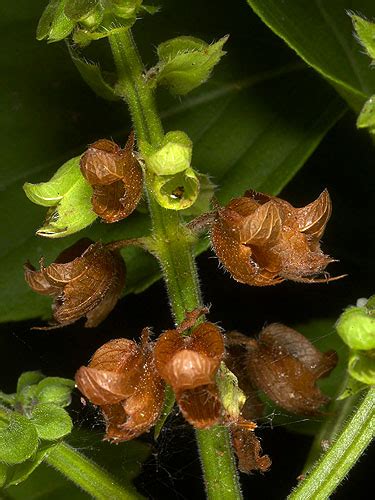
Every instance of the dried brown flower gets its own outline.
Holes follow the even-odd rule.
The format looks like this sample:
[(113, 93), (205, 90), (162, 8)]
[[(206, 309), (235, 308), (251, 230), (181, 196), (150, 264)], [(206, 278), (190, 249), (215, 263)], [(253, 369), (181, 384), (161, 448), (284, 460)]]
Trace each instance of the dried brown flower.
[[(321, 252), (319, 243), (331, 214), (331, 202), (327, 189), (314, 202), (302, 208), (295, 208), (288, 202), (275, 197), (253, 191), (247, 191), (243, 197), (234, 199), (225, 207), (218, 209), (216, 219), (212, 226), (211, 238), (214, 249), (219, 259), (237, 281), (251, 285), (261, 286), (277, 284), (286, 279), (305, 282), (317, 282), (316, 276), (322, 273), (332, 259)], [(338, 278), (327, 278), (326, 281)]]
[(290, 412), (300, 414), (317, 414), (320, 407), (328, 402), (329, 398), (322, 394), (316, 384), (318, 379), (328, 375), (337, 363), (337, 357), (334, 351), (322, 353), (315, 348), (303, 335), (292, 329), (280, 324), (271, 324), (262, 330), (257, 340), (251, 339), (237, 332), (228, 335), (229, 342), (233, 345), (242, 345), (245, 351), (244, 358), (244, 372), (241, 377), (248, 377), (251, 383), (266, 393), (268, 397), (278, 405)]
[(149, 430), (155, 423), (160, 414), (164, 398), (164, 384), (160, 377), (155, 369), (151, 345), (148, 340), (149, 334), (148, 328), (142, 331), (141, 344), (137, 344), (133, 341), (125, 339), (115, 339), (105, 344), (96, 351), (88, 367), (81, 367), (77, 372), (75, 377), (78, 388), (92, 403), (101, 407), (106, 423), (106, 439), (116, 442), (130, 440)]
[(194, 328), (191, 335), (182, 337), (180, 329), (166, 331), (159, 338), (156, 344), (154, 352), (157, 370), (162, 377), (174, 390), (179, 407), (185, 418), (196, 428), (207, 428), (217, 423), (221, 416), (221, 406), (218, 392), (215, 382), (215, 377), (224, 354), (224, 344), (222, 335), (219, 328), (214, 324), (206, 322)]
[(271, 465), (271, 461), (268, 455), (262, 455), (262, 449), (259, 440), (253, 432), (256, 427), (256, 425), (251, 422), (240, 422), (238, 424), (231, 426), (232, 441), (238, 460), (238, 467), (241, 472), (248, 473), (255, 471), (267, 472)]
[(94, 327), (104, 320), (114, 307), (122, 291), (125, 280), (125, 264), (119, 252), (109, 249), (99, 242), (95, 243), (88, 239), (81, 239), (59, 255), (55, 262), (45, 268), (43, 257), (40, 261), (40, 271), (37, 271), (29, 262), (25, 266), (25, 278), (30, 287), (37, 293), (54, 297), (54, 302), (52, 307), (54, 322), (53, 327), (68, 325), (85, 316), (87, 318), (85, 327)]
[(97, 141), (89, 147), (82, 157), (80, 162), (82, 174), (93, 187), (92, 203), (94, 212), (106, 222), (116, 222), (130, 215), (136, 207), (141, 197), (143, 184), (142, 170), (133, 153), (134, 143), (134, 133), (132, 132), (129, 136), (126, 146), (123, 150), (114, 142), (106, 139), (102, 139)]

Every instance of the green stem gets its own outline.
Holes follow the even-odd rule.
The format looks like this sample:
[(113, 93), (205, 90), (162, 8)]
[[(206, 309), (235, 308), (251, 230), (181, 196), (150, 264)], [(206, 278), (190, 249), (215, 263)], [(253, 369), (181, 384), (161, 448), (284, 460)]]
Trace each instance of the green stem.
[(325, 419), (315, 437), (305, 464), (302, 473), (305, 474), (309, 471), (322, 454), (324, 445), (329, 446), (334, 441), (341, 431), (345, 423), (356, 407), (360, 398), (360, 393), (356, 394), (343, 400), (339, 400), (337, 399), (344, 391), (347, 385), (348, 376), (346, 376), (340, 386), (335, 397), (332, 401), (327, 409), (328, 418)]
[[(187, 312), (201, 306), (202, 302), (191, 240), (178, 212), (164, 209), (157, 203), (152, 194), (150, 173), (146, 173), (146, 187), (153, 226), (152, 234), (166, 285), (173, 315), (177, 324), (183, 321)], [(139, 146), (142, 154), (142, 140), (158, 147), (163, 138), (163, 128), (156, 107), (152, 91), (145, 83), (143, 76), (143, 66), (130, 31), (109, 36), (109, 39), (118, 74), (119, 80), (117, 88), (129, 106)], [(241, 494), (231, 448), (229, 432), (225, 427), (216, 427), (211, 429), (197, 432), (197, 439), (208, 496), (211, 499), (220, 499), (233, 500), (241, 498)]]
[(132, 500), (142, 498), (139, 494), (126, 490), (108, 473), (79, 452), (75, 450), (65, 443), (60, 443), (50, 451), (47, 457), (44, 461), (53, 467), (94, 498), (102, 500)]
[(324, 500), (330, 497), (330, 496), (345, 477), (375, 436), (375, 388), (370, 388), (352, 417), (347, 423), (340, 434), (337, 439), (323, 456), (316, 464), (308, 475), (290, 495), (288, 500)]

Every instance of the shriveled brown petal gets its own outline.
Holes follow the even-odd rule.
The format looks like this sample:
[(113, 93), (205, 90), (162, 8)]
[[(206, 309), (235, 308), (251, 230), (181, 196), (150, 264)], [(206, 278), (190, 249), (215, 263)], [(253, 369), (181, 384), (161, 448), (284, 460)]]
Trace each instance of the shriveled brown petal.
[[(266, 286), (280, 283), (285, 280), (278, 276), (276, 272), (259, 265), (253, 257), (253, 249), (237, 241), (225, 225), (219, 220), (213, 224), (211, 232), (211, 241), (215, 252), (220, 261), (236, 281), (250, 285), (259, 286)], [(265, 265), (273, 264), (266, 262)]]
[[(67, 324), (73, 322), (82, 317), (90, 314), (85, 325), (87, 327), (94, 327), (107, 317), (113, 308), (119, 297), (125, 281), (125, 267), (124, 262), (119, 253), (106, 250), (100, 243), (97, 243), (95, 248), (91, 249), (90, 256), (86, 255), (84, 259), (86, 261), (85, 270), (78, 274), (78, 277), (67, 283), (64, 289), (62, 297), (56, 300), (53, 315), (56, 321), (60, 324)], [(80, 267), (84, 265), (84, 261), (79, 261)]]
[(334, 350), (326, 353), (320, 352), (306, 337), (295, 330), (279, 323), (275, 323), (269, 325), (262, 330), (259, 337), (260, 342), (271, 350), (276, 352), (282, 350), (297, 359), (309, 370), (314, 373), (317, 379), (328, 375), (337, 364), (337, 355)]
[(126, 374), (116, 373), (110, 371), (100, 370), (82, 366), (77, 372), (75, 378), (78, 389), (95, 405), (105, 405), (117, 403), (123, 400), (129, 392), (128, 382)]
[(295, 209), (295, 215), (299, 226), (299, 230), (308, 234), (319, 240), (323, 234), (327, 223), (332, 213), (332, 203), (327, 189), (325, 189), (315, 201), (302, 208)]
[(94, 212), (106, 222), (116, 222), (130, 215), (136, 207), (142, 195), (143, 181), (142, 170), (137, 160), (133, 154), (134, 143), (135, 142), (133, 131), (129, 136), (126, 146), (123, 150), (113, 142), (103, 139), (91, 145), (81, 159), (81, 170), (84, 176), (93, 187), (92, 203)]
[(222, 409), (217, 389), (215, 385), (211, 384), (176, 393), (176, 399), (180, 409), (185, 419), (196, 428), (202, 429), (210, 427), (218, 423), (221, 418)]
[(36, 271), (35, 267), (28, 262), (24, 266), (24, 273), (25, 279), (28, 284), (32, 290), (39, 294), (44, 295), (55, 296), (61, 292), (61, 287), (52, 285), (45, 275), (45, 271), (42, 266), (42, 271)]
[(255, 471), (265, 472), (271, 467), (271, 461), (268, 455), (262, 455), (262, 449), (259, 441), (252, 429), (240, 423), (239, 425), (232, 425), (231, 430), (233, 444), (238, 460), (238, 467), (241, 472), (248, 473)]
[(175, 391), (181, 391), (212, 383), (214, 379), (215, 374), (219, 367), (224, 351), (224, 345), (222, 336), (218, 327), (210, 323), (203, 323), (194, 329), (193, 334), (189, 337), (182, 337), (181, 333), (177, 330), (170, 330), (164, 333), (157, 341), (154, 351), (155, 360), (157, 369), (160, 374), (168, 384), (172, 385)]
[[(293, 413), (306, 414), (316, 414), (321, 406), (330, 399), (323, 395), (316, 385), (317, 378), (321, 375), (322, 371), (328, 374), (328, 365), (333, 369), (333, 356), (322, 357), (319, 364), (314, 364), (317, 356), (313, 356), (311, 348), (306, 354), (306, 342), (303, 342), (301, 349), (297, 348), (295, 343), (291, 346), (291, 334), (286, 333), (285, 346), (280, 335), (273, 335), (272, 328), (268, 327), (270, 333), (261, 334), (258, 343), (252, 342), (248, 344), (247, 368), (251, 381), (268, 395), (276, 404)], [(302, 354), (300, 361), (299, 357), (300, 351)], [(312, 357), (314, 361), (311, 366)], [(293, 336), (297, 342), (297, 337)]]

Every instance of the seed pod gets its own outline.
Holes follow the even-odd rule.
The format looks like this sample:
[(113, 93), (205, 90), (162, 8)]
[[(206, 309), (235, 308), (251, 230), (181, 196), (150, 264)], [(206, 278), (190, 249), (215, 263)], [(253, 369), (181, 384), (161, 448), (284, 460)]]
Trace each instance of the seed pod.
[(75, 378), (79, 390), (93, 403), (101, 407), (106, 423), (106, 432), (105, 439), (116, 442), (126, 441), (134, 438), (149, 430), (159, 417), (162, 407), (164, 396), (164, 385), (155, 368), (150, 344), (148, 340), (149, 332), (147, 328), (142, 331), (141, 344), (125, 339), (115, 339), (105, 344), (96, 351), (88, 367), (82, 367), (78, 370)]
[[(234, 199), (225, 207), (218, 210), (216, 220), (212, 225), (211, 238), (214, 249), (219, 259), (237, 281), (251, 285), (261, 286), (277, 284), (286, 279), (303, 282), (314, 282), (323, 281), (316, 278), (333, 259), (321, 253), (319, 241), (331, 214), (331, 203), (327, 189), (317, 199), (305, 207), (297, 209), (284, 200), (253, 191), (247, 191), (244, 197)], [(329, 281), (336, 278), (325, 278), (324, 281)]]
[(266, 393), (268, 397), (278, 405), (292, 413), (303, 414), (317, 414), (320, 407), (328, 402), (329, 398), (322, 394), (316, 384), (318, 379), (328, 375), (336, 365), (337, 357), (334, 351), (322, 353), (315, 348), (303, 335), (292, 329), (280, 324), (272, 324), (262, 330), (258, 340), (250, 339), (238, 333), (232, 339), (233, 343), (242, 343), (246, 348), (245, 369), (251, 383)]
[(154, 352), (156, 367), (162, 378), (173, 388), (181, 411), (186, 419), (197, 428), (207, 428), (217, 423), (221, 415), (221, 406), (217, 388), (215, 384), (215, 377), (220, 365), (221, 360), (224, 354), (224, 345), (222, 336), (218, 327), (210, 323), (203, 323), (195, 328), (190, 337), (182, 337), (180, 330), (169, 330), (160, 336), (156, 344)]
[(110, 250), (100, 243), (95, 243), (88, 239), (81, 239), (59, 255), (55, 262), (45, 268), (43, 258), (40, 262), (40, 271), (37, 271), (29, 262), (25, 266), (25, 278), (30, 287), (37, 293), (54, 297), (54, 302), (52, 306), (54, 322), (51, 327), (65, 326), (72, 323), (82, 317), (86, 316), (85, 327), (94, 327), (104, 320), (114, 307), (122, 291), (125, 280), (125, 264), (120, 254), (116, 251)]
[(133, 153), (134, 143), (134, 133), (132, 132), (129, 137), (126, 145), (123, 150), (115, 142), (105, 139), (98, 140), (90, 146), (81, 159), (80, 165), (82, 174), (93, 187), (92, 203), (94, 212), (106, 222), (116, 222), (130, 215), (136, 207), (142, 195), (143, 181), (142, 170)]

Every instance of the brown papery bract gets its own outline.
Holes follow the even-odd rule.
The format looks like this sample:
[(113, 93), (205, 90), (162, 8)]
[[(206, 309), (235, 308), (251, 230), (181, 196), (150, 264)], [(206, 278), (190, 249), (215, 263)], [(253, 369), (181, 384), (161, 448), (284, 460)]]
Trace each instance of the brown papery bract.
[(130, 440), (149, 430), (155, 423), (159, 416), (162, 408), (164, 397), (164, 383), (155, 368), (151, 345), (148, 340), (149, 330), (144, 328), (140, 345), (126, 339), (115, 339), (105, 344), (96, 351), (88, 367), (82, 367), (77, 371), (75, 379), (79, 389), (92, 403), (101, 407), (106, 424), (106, 439), (117, 442)]
[(247, 425), (247, 422), (238, 422), (240, 423), (231, 426), (232, 441), (238, 460), (238, 467), (241, 472), (248, 473), (255, 471), (267, 472), (271, 465), (271, 461), (268, 455), (262, 455), (262, 449), (259, 441), (253, 431), (255, 426)]
[(98, 140), (90, 146), (81, 159), (80, 165), (82, 174), (93, 187), (92, 203), (94, 212), (106, 222), (112, 223), (124, 219), (134, 211), (142, 195), (143, 181), (142, 170), (133, 152), (134, 146), (134, 133), (132, 132), (129, 136), (126, 146), (123, 150), (115, 142), (105, 139)]
[(54, 323), (49, 328), (63, 326), (73, 323), (82, 317), (86, 317), (85, 327), (94, 327), (104, 320), (111, 311), (119, 298), (125, 282), (125, 264), (119, 252), (107, 249), (105, 245), (99, 242), (95, 243), (88, 239), (82, 239), (61, 253), (55, 262), (46, 267), (42, 258), (40, 262), (40, 268), (38, 272), (29, 262), (25, 266), (25, 278), (30, 287), (37, 293), (54, 297), (54, 301), (52, 307)]
[[(207, 428), (217, 423), (221, 416), (222, 411), (218, 393), (215, 382), (215, 377), (224, 354), (224, 344), (222, 335), (219, 328), (214, 324), (206, 322), (195, 327), (192, 332), (191, 336), (182, 337), (181, 329), (169, 330), (162, 334), (156, 343), (154, 353), (157, 370), (164, 380), (172, 386), (181, 411), (186, 419), (194, 426), (198, 428)], [(191, 326), (188, 321), (186, 327)]]
[(329, 399), (315, 386), (318, 379), (329, 374), (337, 363), (337, 357), (334, 351), (322, 353), (315, 348), (303, 335), (292, 329), (280, 324), (271, 324), (260, 332), (258, 340), (250, 339), (236, 332), (229, 341), (233, 344), (240, 344), (245, 347), (246, 353), (244, 359), (244, 370), (241, 377), (247, 377), (252, 385), (264, 391), (271, 400), (281, 407), (292, 413), (310, 415), (318, 414), (321, 406), (327, 403)]
[(251, 285), (261, 286), (278, 284), (286, 279), (303, 282), (329, 281), (336, 278), (317, 279), (316, 276), (322, 274), (326, 267), (333, 259), (323, 254), (320, 248), (320, 241), (331, 214), (331, 202), (327, 189), (314, 202), (302, 208), (295, 208), (289, 203), (279, 198), (248, 190), (243, 197), (234, 199), (225, 207), (217, 210), (216, 221), (212, 224), (211, 237), (213, 247), (219, 259), (237, 281)]

